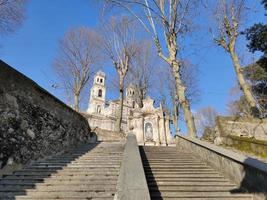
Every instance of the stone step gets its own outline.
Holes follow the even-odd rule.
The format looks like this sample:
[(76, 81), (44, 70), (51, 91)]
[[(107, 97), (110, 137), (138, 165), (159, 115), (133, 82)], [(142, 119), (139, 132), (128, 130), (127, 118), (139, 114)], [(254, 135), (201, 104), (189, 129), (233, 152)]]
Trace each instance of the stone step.
[(116, 185), (105, 185), (101, 184), (95, 185), (81, 185), (75, 184), (77, 185), (71, 185), (71, 187), (66, 187), (66, 185), (57, 185), (53, 184), (55, 185), (38, 185), (33, 188), (29, 188), (29, 186), (0, 186), (0, 192), (6, 192), (25, 191), (32, 191), (36, 189), (38, 189), (38, 191), (48, 191), (46, 192), (55, 191), (78, 191), (80, 190), (92, 192), (97, 190), (97, 191), (105, 189), (103, 190), (108, 191), (113, 191), (116, 189)]
[(96, 152), (90, 152), (90, 154), (85, 154), (85, 152), (73, 152), (69, 153), (69, 155), (76, 156), (84, 156), (89, 155), (91, 157), (95, 156), (99, 157), (100, 153), (101, 154), (104, 156), (109, 156), (107, 155), (114, 156), (119, 156), (123, 154), (119, 152), (115, 152), (110, 149), (111, 150), (109, 150), (106, 152), (102, 151)]
[(221, 182), (226, 182), (228, 181), (224, 178), (219, 177), (217, 178), (212, 177), (208, 178), (202, 177), (176, 177), (172, 178), (168, 177), (146, 177), (147, 181), (153, 181), (153, 182), (155, 181), (159, 182), (157, 181), (166, 182), (191, 182), (193, 181), (197, 183), (200, 182), (218, 182), (223, 181)]
[[(67, 197), (59, 198), (61, 197), (50, 198), (52, 197), (48, 198), (34, 197), (23, 196), (19, 196), (21, 197), (16, 197), (16, 200), (41, 200), (39, 199), (44, 200), (59, 200), (57, 199), (66, 200), (89, 200), (87, 199), (94, 200), (112, 200), (115, 198), (113, 197), (89, 197), (91, 198), (85, 197)], [(1, 198), (0, 196), (0, 200), (14, 200), (14, 198), (12, 197), (8, 198), (10, 197)]]
[(197, 167), (204, 168), (202, 167), (208, 168), (207, 165), (203, 164), (196, 163), (198, 164), (192, 163), (182, 163), (172, 164), (156, 163), (158, 164), (151, 163), (149, 164), (145, 163), (144, 162), (143, 167), (169, 167), (167, 168), (172, 167), (170, 168), (182, 166), (182, 167), (186, 167), (188, 166), (193, 167)]
[(5, 177), (5, 180), (17, 180), (21, 179), (28, 180), (44, 180), (46, 178), (52, 179), (54, 178), (58, 180), (71, 179), (84, 179), (82, 178), (90, 179), (94, 178), (97, 179), (101, 179), (112, 178), (117, 179), (117, 176), (119, 175), (108, 175), (110, 174), (97, 175), (91, 174), (93, 175), (86, 175), (76, 176), (70, 175), (72, 176), (62, 175), (53, 175), (49, 176), (41, 175), (38, 176), (34, 175), (24, 176), (26, 175), (20, 175), (16, 176), (14, 175), (10, 175)]
[(63, 169), (68, 169), (73, 168), (71, 169), (76, 169), (80, 168), (80, 169), (84, 168), (82, 169), (87, 168), (87, 169), (94, 168), (110, 168), (110, 169), (114, 168), (116, 169), (121, 166), (117, 165), (119, 166), (95, 166), (89, 165), (91, 166), (87, 165), (73, 165), (67, 166), (51, 165), (35, 165), (31, 167), (36, 168), (49, 168), (60, 169), (65, 170)]
[(161, 174), (155, 173), (157, 174), (146, 174), (146, 177), (149, 178), (168, 178), (172, 179), (177, 178), (204, 178), (208, 179), (213, 178), (222, 178), (224, 177), (218, 174), (194, 174), (196, 173), (186, 174), (181, 173), (179, 174), (175, 173), (169, 174)]
[(113, 185), (117, 183), (117, 180), (113, 179), (105, 179), (104, 181), (100, 179), (101, 180), (96, 179), (92, 180), (84, 179), (77, 180), (71, 179), (66, 179), (62, 180), (53, 179), (45, 180), (38, 182), (34, 180), (26, 180), (21, 179), (17, 180), (6, 180), (1, 182), (1, 186), (16, 185), (36, 185), (36, 186), (41, 184), (42, 185), (58, 185), (60, 182), (60, 185), (81, 185), (79, 184), (86, 185), (90, 184), (95, 185), (100, 185), (98, 184), (105, 185), (109, 185), (109, 184)]
[(64, 162), (66, 161), (52, 162), (41, 162), (32, 164), (32, 166), (41, 165), (54, 165), (67, 166), (72, 165), (83, 164), (100, 165), (116, 165), (120, 163), (120, 160), (107, 160), (109, 159), (101, 160), (96, 160), (90, 159), (92, 160), (82, 160), (68, 161)]
[(16, 172), (12, 174), (19, 175), (23, 175), (23, 173), (34, 173), (38, 174), (45, 173), (49, 174), (62, 173), (101, 173), (112, 172), (116, 173), (119, 171), (116, 169), (104, 169), (102, 168), (100, 172), (99, 168), (87, 169), (88, 168), (84, 169), (80, 168), (76, 169), (71, 168), (71, 169), (60, 170), (56, 170), (50, 169), (40, 168), (42, 169), (29, 169), (16, 171)]
[(102, 154), (101, 156), (99, 155), (87, 155), (79, 154), (81, 155), (73, 154), (69, 156), (66, 156), (59, 158), (61, 159), (80, 159), (78, 158), (87, 159), (93, 159), (91, 158), (100, 159), (107, 158), (111, 157), (110, 158), (118, 159), (123, 155), (121, 154), (114, 154), (116, 155), (110, 154)]
[(105, 170), (107, 171), (103, 170), (99, 171), (100, 170), (88, 171), (90, 170), (85, 171), (79, 170), (81, 171), (73, 171), (61, 170), (63, 171), (59, 171), (56, 173), (52, 173), (48, 171), (49, 172), (43, 171), (36, 171), (38, 172), (30, 171), (26, 171), (28, 172), (23, 171), (15, 172), (13, 175), (33, 176), (52, 176), (61, 175), (71, 176), (76, 175), (74, 176), (91, 175), (98, 175), (107, 174), (112, 175), (110, 174), (117, 175), (118, 173), (118, 171), (116, 170), (111, 171)]
[[(188, 158), (193, 158), (195, 157), (191, 154), (186, 154), (174, 153), (176, 152), (172, 153), (170, 151), (170, 153), (154, 152), (140, 152), (141, 155), (143, 155), (143, 157), (150, 157), (148, 156), (159, 158), (161, 159), (162, 158), (166, 158), (164, 157), (168, 156), (170, 157), (171, 155), (171, 159)], [(160, 156), (157, 157), (156, 154)]]
[(191, 199), (196, 200), (252, 200), (252, 197), (236, 197), (238, 196), (234, 197), (231, 196), (227, 197), (206, 197), (208, 198), (202, 197), (187, 197), (189, 198), (181, 197), (163, 197), (165, 198), (161, 197), (153, 197), (153, 200), (193, 200)]
[(98, 159), (94, 158), (93, 160), (93, 158), (89, 159), (83, 158), (80, 158), (76, 159), (62, 159), (46, 160), (46, 162), (53, 163), (55, 162), (60, 163), (78, 162), (95, 162), (99, 161), (106, 162), (119, 162), (120, 160), (119, 158), (115, 159), (105, 159), (101, 158), (103, 159)]
[(110, 191), (100, 190), (95, 192), (81, 191), (83, 190), (79, 191), (75, 191), (71, 192), (63, 191), (64, 192), (50, 191), (49, 193), (45, 191), (44, 192), (40, 191), (30, 192), (3, 192), (5, 193), (0, 192), (0, 198), (12, 197), (16, 196), (16, 200), (17, 199), (26, 195), (30, 198), (47, 199), (57, 199), (64, 198), (62, 199), (71, 198), (87, 198), (89, 199), (93, 197), (103, 198), (104, 197), (114, 197), (116, 191)]
[(178, 166), (143, 166), (145, 170), (150, 169), (154, 170), (155, 169), (197, 169), (195, 170), (202, 169), (210, 169), (206, 166), (199, 166), (195, 165), (197, 166), (185, 165), (180, 165)]
[(205, 163), (196, 160), (188, 161), (157, 161), (143, 160), (142, 162), (145, 164), (164, 164), (166, 165), (171, 164), (169, 165), (180, 164), (184, 163), (193, 164), (199, 164), (203, 165)]
[(194, 164), (203, 164), (202, 162), (191, 160), (193, 161), (149, 161), (151, 160), (143, 161), (145, 160), (141, 161), (145, 164), (166, 164), (164, 165), (171, 164), (179, 164), (183, 163)]
[[(186, 168), (187, 169), (182, 168), (178, 168), (176, 169), (154, 169), (153, 168), (153, 172), (157, 173), (155, 172), (186, 172), (184, 173), (190, 172), (188, 173), (193, 172), (213, 172), (215, 171), (209, 168), (194, 169), (190, 169)], [(147, 168), (146, 171), (146, 172), (151, 173), (152, 171), (152, 169)]]
[(196, 186), (192, 185), (180, 186), (169, 186), (171, 185), (162, 186), (156, 185), (158, 186), (153, 185), (155, 186), (149, 186), (149, 190), (152, 192), (156, 192), (160, 191), (167, 192), (211, 192), (209, 191), (218, 192), (227, 192), (233, 190), (238, 189), (238, 187), (234, 185), (223, 185), (215, 186), (217, 185), (207, 186)]
[(41, 167), (54, 167), (52, 166), (57, 167), (61, 167), (65, 169), (66, 168), (71, 167), (69, 168), (74, 167), (85, 167), (83, 168), (92, 167), (99, 167), (103, 168), (107, 167), (108, 168), (113, 167), (117, 167), (121, 165), (119, 163), (113, 164), (97, 163), (87, 163), (89, 164), (83, 163), (79, 163), (75, 164), (77, 163), (72, 164), (74, 163), (70, 163), (65, 165), (55, 164), (43, 164), (33, 165), (32, 167), (40, 168)]
[(199, 187), (204, 186), (202, 187), (218, 186), (222, 187), (227, 186), (232, 187), (236, 186), (236, 185), (229, 182), (225, 180), (226, 181), (206, 181), (204, 182), (196, 181), (192, 180), (194, 181), (172, 181), (174, 182), (166, 181), (150, 181), (148, 184), (148, 186), (167, 186), (192, 186), (196, 187), (201, 186)]
[(167, 154), (153, 153), (149, 154), (145, 153), (147, 154), (141, 154), (143, 157), (143, 159), (154, 159), (158, 160), (163, 159), (194, 159), (195, 157), (191, 155), (191, 156), (186, 155), (174, 154)]
[(237, 194), (229, 192), (219, 192), (221, 191), (216, 192), (212, 191), (205, 192), (201, 192), (195, 191), (197, 192), (192, 191), (188, 192), (166, 192), (162, 191), (160, 192), (153, 192), (152, 191), (151, 196), (153, 200), (153, 197), (160, 197), (167, 198), (165, 197), (171, 198), (169, 197), (176, 198), (199, 198), (201, 197), (206, 199), (213, 198), (225, 198), (229, 197), (233, 198), (252, 198), (252, 196), (247, 194)]
[(198, 170), (192, 171), (173, 171), (175, 172), (167, 171), (162, 171), (158, 170), (160, 171), (146, 171), (146, 174), (150, 176), (155, 176), (153, 175), (157, 176), (164, 175), (169, 175), (171, 176), (177, 174), (190, 175), (194, 174), (195, 175), (201, 174), (202, 175), (219, 175), (215, 172), (211, 171), (196, 171)]

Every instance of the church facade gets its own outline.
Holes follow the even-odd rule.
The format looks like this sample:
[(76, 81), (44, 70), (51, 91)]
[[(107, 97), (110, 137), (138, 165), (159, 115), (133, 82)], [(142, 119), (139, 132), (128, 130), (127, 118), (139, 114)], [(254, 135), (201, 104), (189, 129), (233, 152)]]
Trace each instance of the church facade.
[[(170, 116), (165, 114), (161, 106), (157, 108), (154, 107), (154, 100), (148, 97), (142, 101), (143, 106), (139, 108), (139, 104), (137, 102), (137, 91), (134, 85), (130, 84), (126, 90), (126, 94), (124, 99), (122, 123), (122, 129), (126, 134), (130, 132), (135, 134), (137, 138), (138, 144), (151, 145), (166, 145), (172, 143), (172, 137), (170, 131)], [(90, 127), (94, 128), (98, 128), (111, 131), (116, 131), (115, 126), (117, 119), (119, 108), (119, 100), (106, 101), (106, 77), (103, 72), (99, 71), (94, 77), (94, 81), (90, 93), (90, 98), (86, 116), (88, 120)]]

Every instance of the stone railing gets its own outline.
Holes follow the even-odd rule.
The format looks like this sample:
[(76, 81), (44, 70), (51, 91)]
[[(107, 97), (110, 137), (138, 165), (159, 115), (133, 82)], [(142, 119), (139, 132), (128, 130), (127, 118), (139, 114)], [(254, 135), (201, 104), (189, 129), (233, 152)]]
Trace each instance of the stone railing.
[(56, 154), (74, 147), (90, 140), (90, 129), (86, 119), (81, 115), (39, 86), (34, 82), (2, 61), (0, 59), (0, 174), (7, 173), (19, 168), (28, 163), (37, 159)]
[(136, 138), (137, 137), (133, 134), (128, 134), (125, 147), (122, 163), (119, 175), (117, 186), (117, 192), (114, 199), (117, 200), (150, 200), (150, 196), (143, 167)]
[(267, 164), (259, 161), (255, 159), (238, 154), (218, 146), (196, 139), (185, 137), (186, 136), (177, 135), (176, 138), (177, 146), (186, 150), (192, 153), (212, 167), (218, 171), (226, 177), (233, 181), (237, 184), (242, 188), (246, 189), (250, 193), (254, 194), (255, 198), (253, 199), (262, 199), (262, 200), (267, 198)]

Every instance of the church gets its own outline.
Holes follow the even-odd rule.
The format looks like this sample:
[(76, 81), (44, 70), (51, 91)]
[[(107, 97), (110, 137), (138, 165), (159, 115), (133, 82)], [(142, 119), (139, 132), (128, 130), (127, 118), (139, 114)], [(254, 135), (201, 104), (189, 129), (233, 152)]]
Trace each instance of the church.
[[(170, 130), (170, 118), (169, 114), (166, 114), (161, 106), (157, 108), (154, 107), (154, 100), (148, 97), (142, 101), (143, 106), (139, 108), (139, 104), (137, 102), (137, 95), (136, 85), (130, 84), (126, 90), (126, 94), (124, 99), (122, 123), (122, 129), (125, 134), (130, 132), (136, 135), (138, 143), (144, 145), (166, 145), (171, 144), (173, 139)], [(106, 77), (104, 72), (98, 71), (94, 77), (93, 85), (90, 92), (90, 98), (86, 116), (88, 120), (90, 127), (95, 128), (111, 131), (115, 132), (115, 126), (117, 119), (119, 108), (119, 100), (106, 101)]]

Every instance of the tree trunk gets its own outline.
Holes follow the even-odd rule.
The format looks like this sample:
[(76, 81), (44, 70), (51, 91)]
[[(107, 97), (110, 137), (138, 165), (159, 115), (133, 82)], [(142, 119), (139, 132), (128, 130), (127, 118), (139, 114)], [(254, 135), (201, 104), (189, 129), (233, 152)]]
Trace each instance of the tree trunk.
[(79, 94), (74, 94), (74, 108), (77, 112), (79, 109)]
[(173, 114), (172, 112), (173, 116), (173, 123), (175, 130), (175, 134), (178, 134), (179, 130), (178, 123), (178, 117), (177, 106), (176, 101), (174, 97), (172, 97), (173, 109)]
[(124, 91), (124, 77), (120, 77), (119, 88), (120, 92), (120, 96), (119, 109), (118, 118), (116, 124), (117, 122), (116, 126), (116, 130), (120, 132), (121, 130), (122, 132), (121, 124), (122, 124), (123, 108), (123, 101), (124, 93), (123, 95)]
[(232, 50), (230, 50), (230, 53), (234, 67), (238, 81), (246, 99), (251, 109), (251, 115), (256, 116), (260, 115), (259, 114), (259, 111), (257, 107), (257, 103), (255, 99), (252, 94), (250, 86), (246, 83), (244, 76), (242, 72), (242, 69), (239, 63), (238, 57), (237, 57), (236, 53)]
[(173, 73), (174, 79), (175, 77), (176, 91), (177, 95), (180, 103), (183, 110), (184, 116), (186, 122), (187, 128), (188, 133), (190, 137), (195, 138), (196, 136), (196, 130), (193, 116), (191, 112), (189, 103), (185, 95), (186, 88), (185, 87), (182, 82), (181, 77), (179, 71), (179, 63), (175, 60), (173, 60), (171, 65)]

